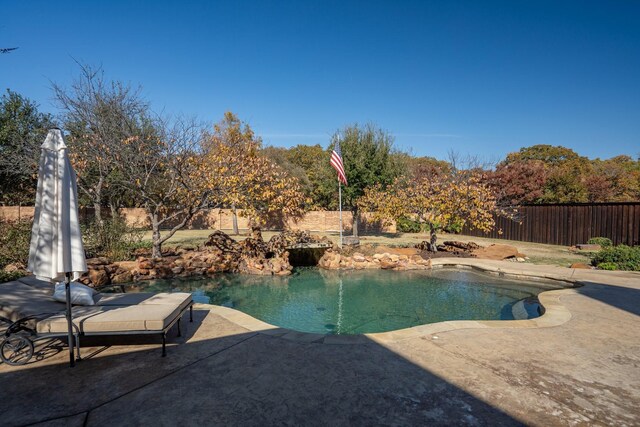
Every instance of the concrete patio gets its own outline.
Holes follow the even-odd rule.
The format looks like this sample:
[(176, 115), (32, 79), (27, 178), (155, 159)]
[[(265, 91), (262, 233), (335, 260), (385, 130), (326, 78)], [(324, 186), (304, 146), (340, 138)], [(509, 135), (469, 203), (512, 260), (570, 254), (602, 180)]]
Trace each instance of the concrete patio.
[(630, 425), (640, 425), (640, 274), (581, 270), (493, 261), (440, 259), (437, 264), (463, 264), (502, 274), (521, 276), (533, 275), (582, 282), (585, 286), (542, 294), (541, 301), (548, 310), (542, 318), (522, 321), (474, 321), (446, 322), (389, 333), (350, 337), (304, 334), (271, 327), (237, 311), (206, 305), (196, 306), (194, 324), (185, 323), (187, 332), (182, 338), (172, 337), (167, 358), (161, 358), (157, 342), (83, 348), (84, 360), (72, 369), (68, 368), (66, 348), (52, 345), (43, 350), (42, 359), (18, 368), (0, 364), (0, 425), (193, 425)]

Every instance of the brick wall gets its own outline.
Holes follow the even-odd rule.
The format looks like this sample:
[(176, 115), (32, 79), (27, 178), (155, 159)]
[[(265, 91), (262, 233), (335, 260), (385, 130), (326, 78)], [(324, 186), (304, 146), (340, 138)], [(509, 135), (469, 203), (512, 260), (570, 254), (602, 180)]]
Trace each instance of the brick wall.
[[(264, 229), (281, 230), (286, 228), (294, 230), (304, 230), (314, 232), (337, 232), (339, 228), (339, 211), (311, 211), (306, 213), (304, 217), (296, 221), (290, 218), (275, 217), (266, 223)], [(199, 212), (187, 225), (185, 229), (212, 229), (231, 230), (233, 226), (231, 209), (212, 209)], [(34, 212), (34, 207), (0, 206), (0, 218), (11, 220), (32, 220)], [(395, 223), (385, 226), (372, 220), (370, 213), (361, 213), (359, 232), (364, 233), (396, 232)], [(150, 222), (143, 208), (123, 208), (120, 212), (129, 225), (141, 227), (150, 227)], [(351, 212), (345, 210), (342, 214), (343, 220), (343, 230), (351, 233), (353, 217)], [(79, 213), (82, 222), (89, 221), (93, 216), (93, 208), (81, 208)], [(248, 229), (248, 219), (242, 216), (239, 210), (238, 221), (238, 227), (242, 230)], [(102, 215), (108, 215), (110, 210), (104, 209)], [(176, 224), (166, 224), (165, 229)]]

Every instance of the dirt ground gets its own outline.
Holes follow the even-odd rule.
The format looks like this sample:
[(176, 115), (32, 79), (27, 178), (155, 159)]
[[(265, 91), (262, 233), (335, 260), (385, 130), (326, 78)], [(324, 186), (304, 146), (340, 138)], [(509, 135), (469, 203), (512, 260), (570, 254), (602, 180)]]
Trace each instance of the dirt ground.
[[(498, 239), (494, 239), (452, 234), (438, 234), (438, 244), (448, 240), (455, 240), (465, 242), (472, 241), (482, 246), (488, 246), (492, 244), (504, 244), (515, 246), (519, 252), (525, 254), (528, 258), (527, 262), (535, 264), (547, 264), (567, 267), (574, 262), (590, 263), (589, 253), (574, 253), (565, 246), (551, 245)], [(367, 245), (397, 247), (412, 247), (416, 244), (429, 238), (426, 234), (418, 233), (398, 233), (394, 234), (368, 235), (359, 237), (362, 245)], [(193, 245), (202, 244), (214, 230), (180, 230), (166, 242), (165, 247), (188, 244)], [(321, 236), (327, 236), (336, 243), (339, 239), (338, 233), (311, 233)], [(277, 232), (266, 231), (262, 233), (265, 240), (269, 240)], [(247, 237), (247, 232), (242, 233), (232, 237), (238, 240), (242, 240)], [(147, 232), (144, 239), (151, 240), (151, 233)], [(229, 229), (224, 231), (230, 233)]]

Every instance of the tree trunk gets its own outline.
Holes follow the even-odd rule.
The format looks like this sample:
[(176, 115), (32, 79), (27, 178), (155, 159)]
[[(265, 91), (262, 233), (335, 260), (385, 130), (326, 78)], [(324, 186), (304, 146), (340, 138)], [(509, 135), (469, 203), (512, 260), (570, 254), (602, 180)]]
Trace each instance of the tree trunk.
[(354, 210), (353, 212), (352, 210), (353, 221), (352, 230), (352, 234), (355, 238), (359, 236), (358, 232), (359, 222), (359, 212), (358, 210)]
[(436, 229), (434, 227), (430, 227), (430, 244), (429, 248), (431, 252), (436, 252), (438, 251), (436, 243), (437, 241)]
[(96, 221), (101, 225), (103, 224), (103, 220), (101, 212), (101, 202), (102, 204), (101, 191), (104, 178), (101, 176), (95, 188), (93, 197), (94, 215)]
[(112, 201), (110, 201), (110, 205), (111, 217), (114, 219), (119, 217), (119, 214), (117, 205)]
[(158, 214), (155, 212), (150, 215), (152, 230), (152, 258), (162, 258), (161, 245), (162, 245), (158, 219)]
[(234, 235), (238, 235), (239, 234), (238, 225), (238, 221), (237, 214), (236, 210), (235, 205), (232, 205), (232, 217), (233, 229), (233, 233)]
[(102, 224), (103, 222), (102, 216), (101, 213), (101, 205), (99, 201), (94, 201), (93, 205), (94, 209), (94, 216), (95, 220), (98, 224)]

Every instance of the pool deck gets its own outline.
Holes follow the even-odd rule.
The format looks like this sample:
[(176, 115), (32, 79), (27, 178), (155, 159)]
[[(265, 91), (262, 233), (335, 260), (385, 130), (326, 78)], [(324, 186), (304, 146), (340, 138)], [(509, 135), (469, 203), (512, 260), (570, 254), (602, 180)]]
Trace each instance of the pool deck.
[(43, 359), (18, 368), (0, 364), (0, 426), (37, 424), (50, 426), (137, 425), (404, 425), (640, 425), (640, 274), (586, 270), (473, 259), (437, 259), (434, 265), (463, 265), (508, 275), (535, 276), (582, 282), (582, 287), (544, 293), (540, 298), (547, 311), (540, 319), (490, 322), (466, 321), (446, 322), (387, 333), (348, 337), (307, 334), (278, 329), (233, 310), (207, 305), (196, 305), (195, 319), (182, 338), (172, 337), (166, 358), (161, 358), (158, 343), (83, 348), (84, 360), (68, 369), (66, 348), (50, 347), (43, 350)]

